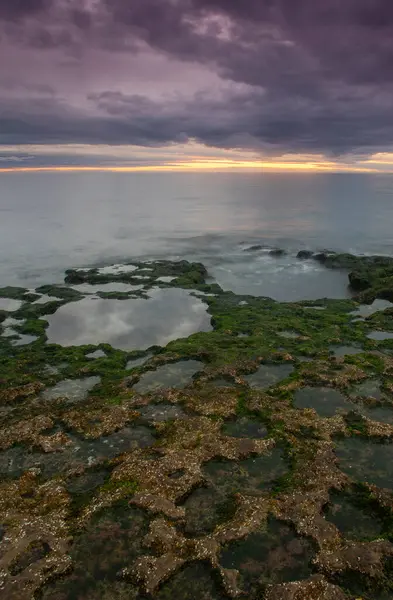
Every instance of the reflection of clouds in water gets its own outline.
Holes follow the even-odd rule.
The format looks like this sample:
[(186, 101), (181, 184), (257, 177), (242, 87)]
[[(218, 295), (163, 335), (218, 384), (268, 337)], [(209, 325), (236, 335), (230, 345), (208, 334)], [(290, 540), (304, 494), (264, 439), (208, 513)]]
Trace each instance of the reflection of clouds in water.
[(158, 282), (169, 283), (176, 279), (176, 277), (172, 276), (160, 276), (162, 277), (158, 277), (157, 280)]
[(129, 292), (142, 289), (143, 285), (132, 285), (120, 282), (110, 282), (112, 283), (84, 284), (72, 285), (73, 289), (82, 293), (86, 293), (93, 294), (99, 291), (104, 292)]
[(3, 310), (11, 312), (18, 310), (21, 306), (23, 301), (5, 298), (0, 298), (0, 310)]
[(54, 314), (46, 317), (49, 324), (47, 332), (49, 342), (65, 345), (97, 344), (101, 342), (109, 343), (114, 347), (129, 350), (156, 345), (164, 346), (171, 340), (188, 336), (197, 331), (207, 331), (211, 329), (209, 316), (206, 311), (206, 305), (182, 289), (154, 289), (149, 292), (149, 299), (115, 300), (87, 298), (64, 305)]
[(184, 387), (190, 383), (194, 375), (203, 369), (204, 365), (201, 361), (191, 360), (187, 360), (168, 364), (158, 367), (155, 371), (148, 371), (143, 374), (138, 382), (132, 387), (139, 393), (146, 393), (157, 390), (161, 388), (167, 388), (172, 387), (180, 389)]
[(10, 341), (13, 346), (20, 346), (27, 345), (39, 339), (35, 336), (20, 334), (16, 332), (14, 333), (19, 336), (17, 340)]
[(58, 302), (59, 300), (60, 299), (52, 296), (45, 295), (41, 295), (38, 299), (33, 302), (32, 304), (44, 304), (50, 302), (56, 301)]
[(393, 339), (393, 333), (389, 332), (381, 331), (374, 331), (367, 335), (368, 338), (377, 341), (383, 341), (389, 339)]
[(132, 272), (138, 269), (138, 267), (134, 265), (115, 264), (97, 269), (99, 274), (105, 274), (103, 275), (111, 274), (115, 274), (113, 275), (124, 273)]
[(382, 311), (393, 306), (391, 302), (381, 299), (376, 299), (372, 304), (368, 305), (361, 305), (354, 311), (350, 314), (356, 317), (356, 316), (367, 317), (375, 313), (375, 312)]
[(244, 377), (244, 378), (252, 388), (258, 388), (265, 389), (276, 384), (290, 375), (294, 369), (293, 365), (289, 364), (284, 364), (282, 365), (261, 365), (257, 371)]

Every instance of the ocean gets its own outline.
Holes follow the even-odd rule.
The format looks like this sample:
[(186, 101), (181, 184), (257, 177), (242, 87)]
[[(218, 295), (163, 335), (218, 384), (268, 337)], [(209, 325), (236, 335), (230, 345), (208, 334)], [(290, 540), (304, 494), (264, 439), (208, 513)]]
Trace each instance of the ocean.
[[(315, 261), (299, 261), (295, 256), (300, 249), (346, 251), (358, 254), (393, 254), (393, 177), (389, 175), (359, 174), (261, 173), (48, 173), (0, 173), (0, 286), (17, 285), (35, 287), (44, 283), (61, 282), (66, 268), (108, 264), (135, 259), (184, 259), (203, 262), (211, 275), (224, 288), (238, 293), (269, 296), (281, 301), (325, 297), (341, 298), (349, 295), (346, 273), (330, 272)], [(273, 247), (285, 250), (284, 256), (274, 257), (268, 253)]]

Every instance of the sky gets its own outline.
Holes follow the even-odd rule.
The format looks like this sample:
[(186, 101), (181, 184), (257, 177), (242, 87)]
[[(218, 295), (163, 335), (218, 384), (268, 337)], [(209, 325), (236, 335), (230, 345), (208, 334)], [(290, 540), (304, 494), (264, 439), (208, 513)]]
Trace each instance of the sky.
[(219, 170), (232, 169), (352, 171), (393, 172), (393, 2), (385, 0), (15, 0), (0, 0), (0, 170), (60, 169), (181, 170)]

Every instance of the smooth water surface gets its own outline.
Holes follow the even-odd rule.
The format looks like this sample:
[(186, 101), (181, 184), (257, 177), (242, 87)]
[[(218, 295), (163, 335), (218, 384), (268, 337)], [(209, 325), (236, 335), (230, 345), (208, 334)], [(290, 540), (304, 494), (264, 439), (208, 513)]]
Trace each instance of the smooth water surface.
[[(61, 282), (65, 268), (117, 263), (138, 258), (181, 258), (201, 260), (223, 286), (234, 290), (292, 300), (327, 296), (342, 297), (348, 294), (346, 274), (330, 271), (312, 260), (298, 261), (295, 257), (299, 249), (327, 249), (344, 251), (393, 254), (393, 246), (391, 233), (393, 177), (389, 175), (304, 173), (20, 173), (0, 174), (0, 285), (22, 285)], [(289, 252), (283, 256), (270, 256), (267, 250), (277, 247)], [(268, 246), (266, 251), (246, 252), (247, 248), (254, 245)]]
[(338, 391), (332, 388), (318, 387), (305, 387), (297, 390), (294, 395), (294, 405), (300, 409), (311, 408), (315, 409), (319, 416), (324, 417), (331, 417), (338, 413), (345, 413), (355, 409), (357, 407), (350, 402)]
[(139, 393), (147, 393), (166, 388), (182, 388), (191, 383), (193, 376), (204, 368), (204, 364), (200, 361), (194, 360), (186, 360), (173, 363), (165, 364), (152, 371), (148, 371), (143, 374), (138, 382), (132, 388)]
[(379, 311), (383, 311), (387, 309), (392, 307), (393, 305), (392, 303), (386, 300), (382, 299), (377, 299), (373, 301), (373, 303), (368, 305), (366, 304), (360, 305), (356, 310), (351, 313), (349, 313), (355, 317), (361, 317), (366, 318), (370, 316)]
[(78, 379), (68, 379), (61, 381), (53, 387), (43, 391), (42, 395), (45, 400), (54, 400), (60, 398), (64, 398), (71, 402), (79, 401), (85, 399), (90, 391), (100, 382), (100, 377), (95, 376)]
[(384, 488), (393, 488), (393, 444), (375, 442), (364, 439), (352, 437), (336, 441), (336, 451), (341, 469), (357, 481), (366, 482)]
[(377, 341), (382, 341), (386, 340), (393, 339), (393, 333), (384, 331), (374, 331), (367, 335), (368, 338)]
[(262, 364), (255, 373), (245, 376), (244, 379), (249, 383), (250, 387), (257, 389), (266, 389), (277, 384), (282, 380), (286, 378), (293, 372), (294, 368), (292, 364), (270, 365)]
[(49, 324), (47, 331), (48, 341), (66, 346), (89, 344), (109, 343), (114, 347), (125, 350), (134, 350), (155, 345), (165, 346), (169, 341), (187, 336), (198, 331), (209, 331), (211, 327), (206, 304), (183, 289), (154, 289), (149, 292), (149, 299), (134, 299), (120, 300), (87, 298), (61, 306), (54, 314), (45, 317)]

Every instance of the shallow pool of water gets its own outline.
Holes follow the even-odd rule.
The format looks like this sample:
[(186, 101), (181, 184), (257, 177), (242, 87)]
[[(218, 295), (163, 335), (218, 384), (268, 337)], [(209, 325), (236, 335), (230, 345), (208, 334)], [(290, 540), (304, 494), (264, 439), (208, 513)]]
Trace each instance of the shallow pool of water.
[(264, 455), (237, 461), (223, 460), (213, 460), (206, 463), (203, 468), (204, 475), (209, 483), (215, 488), (226, 494), (232, 494), (236, 492), (260, 495), (265, 490), (269, 490), (273, 486), (277, 479), (286, 473), (288, 469), (282, 450), (278, 448), (274, 448)]
[(374, 331), (369, 334), (366, 336), (370, 339), (377, 341), (382, 341), (390, 339), (393, 339), (393, 333), (389, 332), (381, 331)]
[(296, 339), (302, 336), (299, 334), (293, 331), (278, 331), (277, 334), (278, 335), (285, 338), (290, 339)]
[(266, 389), (276, 384), (290, 375), (294, 369), (293, 365), (284, 364), (282, 365), (261, 365), (256, 372), (246, 376), (244, 378), (252, 388)]
[(77, 291), (84, 294), (95, 294), (100, 291), (103, 292), (129, 292), (136, 291), (142, 289), (143, 285), (132, 285), (120, 282), (111, 282), (107, 283), (89, 284), (88, 283), (73, 285), (72, 288)]
[(97, 270), (100, 275), (117, 275), (125, 273), (130, 273), (136, 271), (139, 267), (132, 264), (115, 264), (107, 266), (98, 268)]
[(132, 565), (136, 558), (145, 552), (143, 541), (145, 536), (148, 532), (149, 520), (145, 512), (139, 509), (120, 503), (110, 508), (105, 509), (94, 516), (88, 524), (79, 534), (74, 536), (69, 552), (72, 560), (73, 567), (71, 572), (46, 585), (40, 597), (44, 600), (135, 600), (142, 598), (135, 587), (118, 576), (121, 570)]
[(386, 300), (380, 299), (376, 299), (373, 303), (368, 305), (364, 304), (360, 305), (356, 310), (350, 313), (353, 317), (361, 317), (365, 318), (379, 311), (382, 311), (388, 308), (393, 307), (392, 303)]
[(18, 337), (18, 339), (12, 340), (11, 343), (12, 345), (17, 347), (27, 345), (32, 343), (38, 339), (36, 336), (29, 335), (25, 334), (21, 334), (17, 332), (15, 332)]
[(147, 362), (153, 355), (152, 354), (148, 354), (139, 358), (129, 360), (126, 365), (126, 370), (130, 370), (140, 366)]
[(47, 334), (49, 343), (56, 343), (65, 346), (106, 343), (124, 350), (132, 350), (157, 345), (164, 346), (172, 340), (179, 338), (187, 337), (194, 332), (211, 330), (210, 317), (206, 310), (208, 306), (185, 290), (173, 289), (154, 289), (149, 291), (149, 299), (137, 299), (123, 300), (87, 298), (61, 306), (54, 314), (45, 317), (49, 324)]
[(42, 392), (42, 397), (46, 400), (54, 400), (58, 398), (64, 398), (71, 402), (79, 401), (85, 399), (91, 389), (100, 382), (100, 377), (96, 376), (78, 379), (69, 379), (61, 381), (53, 387), (47, 389)]
[(377, 379), (371, 379), (363, 382), (354, 386), (351, 391), (351, 395), (356, 396), (363, 398), (373, 398), (380, 401), (383, 397), (380, 387), (381, 385), (381, 381)]
[(94, 359), (106, 357), (107, 356), (105, 352), (103, 350), (99, 349), (95, 351), (87, 354), (86, 353), (86, 358)]
[(334, 389), (322, 387), (306, 387), (297, 390), (294, 395), (294, 404), (298, 409), (310, 408), (314, 408), (320, 417), (330, 417), (337, 413), (345, 413), (355, 409), (357, 407), (344, 397), (341, 393)]
[(156, 281), (165, 283), (169, 283), (175, 280), (177, 278), (173, 276), (161, 276), (156, 279)]
[(359, 494), (353, 493), (333, 492), (330, 496), (330, 502), (325, 512), (325, 518), (336, 526), (346, 539), (358, 541), (376, 539), (381, 535), (383, 526), (378, 517), (366, 503)]
[[(156, 595), (157, 600), (227, 600), (227, 596), (223, 591), (216, 573), (207, 563), (197, 562), (187, 566), (168, 580), (158, 591)], [(138, 600), (143, 598), (138, 596)]]
[(393, 488), (393, 444), (379, 443), (364, 439), (350, 437), (336, 442), (336, 453), (338, 457), (341, 468), (348, 474), (356, 480), (362, 482), (367, 482), (383, 488)]
[(297, 536), (293, 529), (287, 524), (270, 517), (266, 525), (258, 532), (253, 533), (241, 540), (230, 543), (222, 551), (220, 561), (224, 568), (231, 569), (236, 569), (240, 572), (241, 580), (241, 588), (256, 598), (263, 597), (263, 589), (265, 585), (303, 579), (308, 577), (312, 572), (311, 563), (315, 550), (311, 541), (304, 537)]
[(16, 446), (0, 453), (0, 475), (16, 477), (28, 469), (33, 468), (40, 468), (42, 473), (46, 477), (51, 477), (57, 474), (64, 474), (64, 470), (95, 466), (104, 461), (113, 459), (118, 455), (138, 448), (147, 448), (155, 443), (154, 431), (150, 428), (143, 426), (127, 427), (115, 433), (93, 440), (89, 440), (69, 434), (71, 444), (63, 447), (61, 451), (45, 453), (31, 450), (21, 446)]
[(22, 305), (22, 301), (13, 299), (5, 298), (0, 297), (0, 310), (8, 311), (9, 312), (13, 312), (19, 309)]
[(235, 511), (236, 504), (233, 499), (229, 499), (219, 490), (211, 486), (198, 488), (193, 491), (182, 506), (186, 511), (185, 524), (184, 529), (186, 534), (195, 536), (202, 535), (206, 535), (213, 531), (218, 524), (231, 516)]
[(223, 426), (222, 430), (223, 434), (229, 436), (239, 438), (248, 438), (255, 439), (262, 438), (267, 436), (267, 430), (265, 426), (258, 421), (250, 419), (246, 417), (241, 417), (236, 420), (227, 422)]
[(338, 358), (347, 355), (356, 355), (364, 352), (363, 348), (359, 348), (354, 346), (331, 346), (330, 345), (329, 350), (334, 353), (334, 356)]
[(183, 388), (191, 382), (193, 376), (204, 368), (204, 362), (193, 360), (186, 360), (160, 366), (155, 371), (148, 371), (143, 374), (140, 379), (132, 388), (139, 393), (146, 393), (165, 388)]

